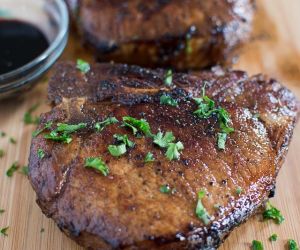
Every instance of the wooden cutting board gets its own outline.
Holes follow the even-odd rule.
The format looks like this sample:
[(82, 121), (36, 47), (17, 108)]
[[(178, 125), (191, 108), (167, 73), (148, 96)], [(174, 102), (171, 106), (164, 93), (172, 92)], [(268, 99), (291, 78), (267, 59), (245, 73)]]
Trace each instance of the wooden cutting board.
[[(27, 177), (18, 172), (11, 178), (6, 177), (5, 172), (13, 162), (17, 161), (22, 165), (26, 165), (30, 148), (31, 134), (34, 129), (33, 125), (26, 125), (22, 122), (23, 114), (35, 103), (41, 103), (35, 114), (49, 110), (46, 100), (47, 79), (43, 78), (38, 86), (21, 98), (0, 102), (0, 131), (5, 131), (8, 135), (0, 140), (0, 148), (4, 149), (5, 155), (0, 161), (0, 208), (5, 209), (4, 213), (0, 215), (0, 228), (9, 226), (7, 237), (0, 236), (0, 249), (27, 250), (76, 250), (83, 249), (64, 235), (51, 220), (45, 217), (35, 202), (35, 195), (28, 181)], [(251, 43), (243, 48), (239, 62), (233, 67), (245, 70), (252, 74), (263, 72), (278, 79), (295, 92), (300, 99), (300, 0), (262, 0), (257, 3), (258, 10)], [(260, 216), (254, 217), (233, 232), (225, 242), (220, 249), (228, 250), (250, 249), (250, 245), (253, 239), (262, 241), (266, 249), (287, 249), (286, 244), (287, 240), (291, 238), (297, 240), (300, 244), (300, 158), (300, 132), (300, 123), (295, 130), (294, 135), (286, 161), (279, 175), (276, 196), (272, 201), (282, 212), (286, 219), (282, 225), (277, 225), (272, 222), (262, 222)], [(80, 47), (78, 43), (78, 38), (71, 37), (68, 47), (62, 58), (74, 60), (78, 57), (91, 60)], [(280, 238), (276, 243), (269, 243), (268, 238), (273, 233), (277, 233)], [(17, 140), (16, 144), (9, 143), (10, 136)]]

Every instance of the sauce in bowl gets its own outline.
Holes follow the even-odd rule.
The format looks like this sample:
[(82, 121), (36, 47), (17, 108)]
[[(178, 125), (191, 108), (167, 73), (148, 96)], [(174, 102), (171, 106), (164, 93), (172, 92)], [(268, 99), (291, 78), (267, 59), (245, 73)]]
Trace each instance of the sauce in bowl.
[(15, 20), (0, 20), (0, 75), (7, 73), (21, 67), (30, 62), (34, 59), (40, 55), (49, 47), (49, 43), (45, 35), (38, 28), (31, 24), (26, 22)]

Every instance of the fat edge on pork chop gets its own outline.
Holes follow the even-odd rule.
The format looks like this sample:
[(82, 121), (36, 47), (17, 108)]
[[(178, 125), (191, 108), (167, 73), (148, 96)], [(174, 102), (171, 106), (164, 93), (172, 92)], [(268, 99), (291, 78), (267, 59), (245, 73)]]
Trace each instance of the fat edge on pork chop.
[[(167, 71), (146, 69), (135, 66), (104, 64), (93, 64), (87, 73), (80, 72), (74, 63), (66, 62), (57, 65), (49, 84), (48, 95), (54, 107), (51, 111), (42, 115), (40, 124), (32, 142), (29, 161), (29, 179), (37, 195), (37, 201), (43, 212), (54, 220), (60, 229), (81, 245), (91, 249), (216, 249), (232, 230), (263, 206), (276, 182), (276, 177), (285, 157), (299, 111), (299, 104), (292, 93), (275, 80), (259, 75), (250, 77), (243, 71), (224, 71), (218, 68), (205, 72), (186, 74), (172, 74), (171, 82)], [(227, 132), (225, 140), (219, 140), (219, 134), (226, 130), (221, 121), (234, 131)], [(217, 109), (205, 118), (197, 114), (212, 109)], [(223, 122), (221, 113), (226, 111), (228, 120)], [(56, 137), (65, 137), (61, 142), (52, 140)], [(88, 163), (99, 169), (88, 168)], [(43, 158), (39, 153), (41, 149), (44, 153)]]
[(65, 0), (68, 5), (76, 27), (87, 47), (91, 48), (99, 61), (104, 62), (114, 61), (120, 63), (136, 64), (147, 67), (172, 67), (181, 70), (201, 68), (218, 64), (231, 64), (234, 56), (238, 55), (238, 50), (241, 45), (248, 41), (252, 27), (252, 20), (255, 7), (254, 0), (236, 0), (232, 1), (218, 0), (159, 0), (128, 0), (120, 2), (119, 0)]

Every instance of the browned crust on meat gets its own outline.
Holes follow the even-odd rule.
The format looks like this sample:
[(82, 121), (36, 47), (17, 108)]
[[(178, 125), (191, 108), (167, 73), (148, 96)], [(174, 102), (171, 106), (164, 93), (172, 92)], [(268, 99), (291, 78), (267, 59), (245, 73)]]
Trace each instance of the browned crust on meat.
[[(56, 72), (49, 82), (49, 98), (55, 105), (52, 111), (42, 115), (40, 128), (48, 121), (73, 123), (84, 122), (88, 123), (88, 128), (74, 134), (72, 143), (68, 145), (45, 140), (42, 135), (33, 139), (29, 165), (29, 177), (38, 199), (38, 203), (46, 215), (54, 219), (61, 229), (80, 244), (93, 249), (213, 249), (219, 246), (228, 233), (254, 213), (267, 199), (276, 182), (276, 177), (285, 157), (299, 110), (299, 104), (293, 94), (276, 81), (260, 75), (248, 77), (246, 73), (239, 71), (224, 71), (218, 67), (211, 71), (189, 74), (173, 74), (174, 86), (170, 88), (165, 86), (163, 82), (165, 71), (144, 69), (136, 66), (101, 64), (92, 65), (90, 71), (85, 75), (77, 70), (74, 63), (63, 63), (56, 66)], [(172, 132), (185, 145), (180, 160), (171, 162), (166, 159), (162, 150), (154, 146), (150, 138), (137, 139), (127, 129), (116, 124), (108, 127), (101, 133), (96, 133), (93, 128), (96, 121), (101, 121), (108, 116), (116, 116), (119, 120), (126, 115), (145, 119), (150, 123), (153, 134), (159, 130)], [(198, 96), (207, 81), (206, 93), (231, 114), (232, 122), (235, 132), (229, 135), (224, 152), (216, 148), (216, 133), (218, 126), (215, 117), (207, 119), (198, 119), (192, 113), (196, 108), (194, 101), (187, 101), (193, 96)], [(120, 159), (113, 158), (107, 151), (108, 144), (112, 144), (114, 133), (126, 133), (137, 145)], [(202, 200), (210, 215), (214, 217), (211, 224), (206, 226), (194, 215), (198, 190), (205, 188), (209, 194)], [(84, 169), (84, 159), (92, 156), (101, 156), (109, 166), (111, 173), (106, 177), (90, 169)], [(159, 105), (159, 97), (164, 92), (168, 92), (179, 101), (179, 108)], [(159, 192), (159, 186), (168, 183), (178, 191), (172, 195), (166, 195)], [(144, 155), (150, 151), (155, 155), (156, 162), (149, 164), (143, 164)], [(37, 151), (40, 147), (45, 151), (46, 157), (42, 160), (37, 157)], [(236, 194), (237, 186), (243, 189), (241, 196)], [(221, 209), (215, 209), (214, 204), (221, 204)]]
[(146, 1), (137, 0), (118, 1), (106, 0), (66, 0), (85, 43), (92, 48), (99, 61), (106, 62), (111, 60), (120, 63), (135, 64), (148, 67), (173, 67), (181, 70), (201, 68), (217, 64), (231, 63), (232, 58), (237, 54), (237, 49), (248, 40), (251, 29), (254, 6), (254, 0), (235, 0), (231, 1), (215, 0), (206, 1), (202, 0), (150, 0)]

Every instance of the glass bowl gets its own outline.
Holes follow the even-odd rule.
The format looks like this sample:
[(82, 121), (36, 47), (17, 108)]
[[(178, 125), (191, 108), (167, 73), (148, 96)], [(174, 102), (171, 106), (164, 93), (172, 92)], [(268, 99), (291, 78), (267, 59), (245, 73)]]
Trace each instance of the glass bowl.
[(26, 90), (31, 88), (37, 81), (54, 63), (62, 53), (66, 45), (68, 38), (68, 34), (69, 18), (66, 3), (62, 0), (0, 0), (0, 20), (13, 19), (30, 23), (34, 25), (40, 29), (48, 39), (49, 46), (45, 51), (32, 61), (17, 69), (7, 73), (0, 75), (0, 99), (22, 94)]

